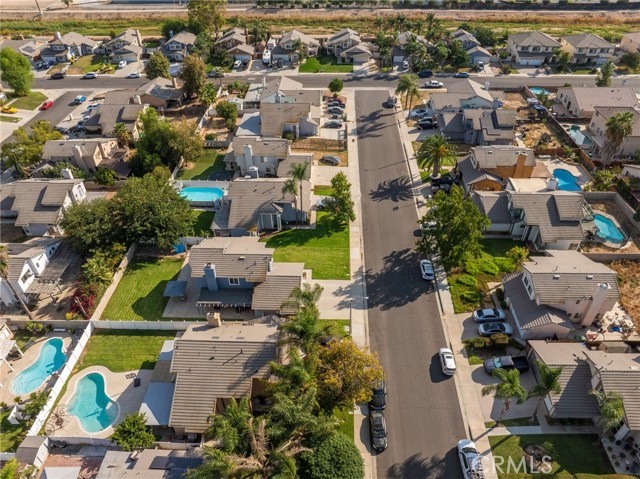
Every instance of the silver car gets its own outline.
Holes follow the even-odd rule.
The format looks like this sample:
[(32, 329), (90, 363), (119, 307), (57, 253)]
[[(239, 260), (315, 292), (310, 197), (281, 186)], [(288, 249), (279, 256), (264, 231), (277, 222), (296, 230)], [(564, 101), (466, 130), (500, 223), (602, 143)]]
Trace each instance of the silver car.
[(424, 259), (420, 261), (420, 267), (421, 275), (422, 279), (429, 281), (433, 281), (435, 279), (435, 275), (433, 265), (431, 261)]
[(456, 365), (452, 350), (451, 349), (445, 348), (440, 348), (439, 352), (439, 356), (441, 365), (441, 369), (444, 375), (453, 376), (456, 371)]
[(474, 311), (473, 316), (474, 321), (481, 323), (486, 322), (505, 321), (507, 318), (506, 313), (503, 309), (497, 308), (492, 309), (479, 309)]
[(504, 334), (508, 336), (513, 335), (513, 330), (512, 326), (506, 323), (498, 322), (489, 322), (487, 323), (483, 323), (478, 326), (478, 333), (482, 336), (488, 337), (497, 334)]

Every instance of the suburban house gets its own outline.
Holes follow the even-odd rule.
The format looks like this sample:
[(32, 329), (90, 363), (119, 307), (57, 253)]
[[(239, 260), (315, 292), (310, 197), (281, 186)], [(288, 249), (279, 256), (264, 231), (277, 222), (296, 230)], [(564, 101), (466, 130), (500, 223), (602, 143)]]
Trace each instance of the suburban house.
[(182, 31), (163, 43), (160, 48), (161, 53), (171, 61), (179, 62), (184, 60), (184, 59), (191, 51), (195, 45), (196, 35), (186, 31)]
[(66, 209), (85, 200), (86, 196), (86, 190), (81, 179), (74, 179), (69, 171), (62, 171), (70, 179), (30, 179), (17, 181), (3, 185), (0, 191), (0, 217), (5, 220), (15, 220), (15, 225), (23, 228), (25, 235), (30, 236), (41, 236), (60, 235), (64, 233), (60, 227), (59, 223)]
[(262, 83), (251, 83), (244, 100), (244, 107), (247, 109), (258, 109), (262, 103), (308, 103), (316, 107), (321, 107), (323, 93), (321, 89), (304, 89), (302, 84), (285, 76), (280, 76), (268, 81), (263, 77)]
[(307, 163), (311, 166), (307, 170), (309, 175), (314, 154), (291, 154), (291, 141), (280, 138), (239, 137), (235, 137), (232, 142), (233, 155), (225, 156), (226, 170), (239, 171), (241, 176), (251, 175), (262, 177), (286, 177), (293, 164), (300, 163)]
[(206, 310), (212, 308), (217, 312), (226, 307), (252, 309), (257, 317), (270, 314), (287, 315), (296, 312), (296, 305), (290, 302), (290, 297), (293, 290), (301, 287), (304, 263), (274, 263), (273, 258), (274, 248), (268, 248), (256, 235), (242, 237), (225, 237), (207, 238), (191, 249), (188, 262), (190, 280), (195, 282), (198, 292), (197, 307)]
[(446, 136), (450, 141), (457, 141), (472, 145), (512, 145), (515, 139), (516, 111), (499, 109), (486, 110), (482, 109), (463, 109), (462, 112), (450, 112), (440, 113), (437, 117), (438, 125), (442, 134)]
[(447, 88), (447, 92), (436, 92), (432, 93), (427, 104), (430, 109), (438, 113), (448, 112), (453, 113), (459, 113), (461, 109), (488, 109), (499, 108), (501, 104), (500, 100), (495, 97), (480, 84), (470, 79), (463, 79), (450, 84)]
[(47, 47), (41, 50), (40, 54), (43, 61), (50, 61), (56, 63), (68, 62), (75, 58), (94, 54), (100, 43), (80, 34), (73, 32), (69, 32), (63, 36), (58, 32), (56, 32), (54, 39), (49, 42)]
[(554, 57), (554, 50), (561, 47), (560, 43), (548, 35), (538, 31), (519, 33), (509, 35), (507, 43), (507, 51), (510, 59), (517, 64), (523, 66), (539, 66), (553, 62)]
[(395, 45), (392, 51), (392, 63), (399, 63), (410, 59), (410, 53), (405, 50), (406, 44), (413, 42), (421, 43), (427, 47), (429, 46), (429, 42), (422, 36), (417, 35), (409, 31), (397, 32)]
[(613, 58), (615, 49), (615, 45), (592, 33), (584, 33), (580, 34), (560, 37), (561, 47), (562, 51), (570, 53), (572, 57), (570, 63), (580, 65), (603, 65)]
[(557, 113), (559, 117), (564, 117), (569, 116), (584, 119), (591, 119), (595, 112), (595, 107), (624, 107), (638, 105), (639, 102), (633, 89), (628, 87), (613, 88), (609, 87), (605, 88), (601, 87), (579, 87), (572, 86), (566, 87), (558, 88), (556, 99), (558, 104), (553, 106), (553, 111)]
[(451, 34), (451, 41), (457, 40), (460, 41), (464, 50), (467, 51), (473, 48), (482, 45), (476, 38), (473, 34), (463, 29), (458, 29)]
[(624, 164), (623, 167), (621, 174), (623, 176), (629, 177), (636, 178), (640, 179), (640, 165), (632, 164)]
[(18, 47), (18, 51), (29, 59), (30, 61), (35, 62), (37, 58), (39, 58), (43, 49), (46, 48), (48, 43), (44, 40), (34, 39)]
[(467, 51), (471, 64), (476, 65), (481, 62), (486, 65), (492, 61), (498, 58), (494, 55), (487, 49), (481, 46), (475, 46)]
[(633, 123), (631, 133), (623, 139), (621, 146), (615, 156), (622, 157), (635, 155), (640, 149), (640, 105), (636, 104), (632, 106), (606, 107), (595, 107), (595, 112), (588, 127), (593, 144), (593, 150), (595, 155), (600, 155), (606, 143), (606, 124), (609, 119), (616, 114), (624, 112), (630, 112), (633, 116)]
[(135, 476), (147, 479), (169, 479), (186, 477), (187, 471), (199, 467), (203, 461), (202, 456), (192, 451), (179, 450), (143, 449), (132, 452), (127, 452), (111, 450), (107, 451), (101, 463), (95, 479), (130, 479)]
[(283, 34), (278, 44), (271, 51), (271, 55), (272, 61), (279, 60), (286, 62), (295, 61), (301, 61), (301, 52), (303, 57), (312, 57), (317, 56), (320, 46), (320, 42), (314, 38), (294, 29)]
[(151, 106), (157, 109), (168, 109), (181, 106), (185, 97), (185, 92), (181, 81), (175, 78), (169, 79), (161, 77), (156, 77), (138, 88), (129, 103), (134, 103), (138, 100), (134, 97), (139, 95), (140, 101), (143, 105)]
[[(174, 394), (172, 400), (169, 424), (178, 435), (193, 439), (205, 433), (211, 425), (211, 416), (224, 411), (233, 398), (265, 396), (268, 379), (271, 374), (270, 364), (279, 359), (278, 342), (278, 324), (270, 318), (241, 323), (227, 323), (213, 320), (208, 324), (191, 324), (180, 338), (176, 339), (171, 364), (171, 371), (176, 377)], [(266, 264), (261, 264), (262, 271), (266, 271)]]
[(292, 194), (281, 192), (286, 178), (263, 178), (253, 179), (239, 178), (229, 184), (228, 194), (223, 197), (219, 212), (215, 216), (213, 226), (217, 235), (243, 236), (260, 233), (264, 230), (279, 231), (289, 222), (300, 221), (305, 222), (311, 206), (311, 190), (309, 181), (302, 181), (302, 198), (298, 198)]
[(99, 167), (113, 170), (122, 180), (130, 174), (130, 169), (126, 160), (128, 149), (119, 147), (115, 138), (88, 138), (86, 139), (54, 140), (50, 140), (45, 143), (43, 148), (42, 159), (51, 164), (62, 162), (68, 162), (88, 173), (94, 173)]
[(99, 51), (110, 57), (112, 61), (117, 62), (123, 61), (130, 62), (138, 62), (144, 50), (139, 30), (129, 28), (112, 39), (102, 44)]
[(319, 108), (307, 103), (281, 103), (277, 101), (273, 103), (261, 103), (259, 115), (261, 119), (260, 135), (266, 138), (271, 137), (282, 137), (284, 133), (291, 132), (297, 138), (311, 136), (315, 136), (319, 134), (321, 112)]
[(361, 39), (359, 33), (349, 28), (345, 28), (328, 39), (325, 44), (327, 54), (334, 55), (339, 63), (344, 63), (363, 64), (368, 62), (371, 57), (371, 52), (369, 48)]
[(620, 49), (625, 52), (632, 53), (636, 53), (636, 52), (640, 53), (640, 32), (634, 32), (628, 33), (623, 34), (622, 39), (620, 43)]
[(255, 50), (254, 46), (248, 44), (247, 37), (244, 30), (238, 27), (234, 27), (223, 34), (216, 42), (216, 46), (225, 49), (235, 60), (244, 61), (250, 61), (253, 57)]
[(138, 118), (141, 112), (145, 110), (148, 105), (143, 104), (139, 95), (135, 95), (130, 91), (114, 91), (106, 93), (103, 103), (91, 111), (89, 119), (85, 122), (83, 126), (88, 133), (100, 133), (106, 137), (111, 137), (115, 136), (115, 125), (118, 123), (124, 123), (130, 136), (133, 141), (138, 140), (140, 132)]

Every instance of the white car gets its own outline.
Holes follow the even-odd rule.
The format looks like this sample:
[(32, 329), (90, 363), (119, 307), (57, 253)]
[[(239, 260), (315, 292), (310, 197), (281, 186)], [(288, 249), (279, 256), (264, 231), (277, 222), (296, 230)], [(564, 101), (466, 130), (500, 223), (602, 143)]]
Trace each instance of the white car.
[(427, 88), (443, 88), (444, 86), (445, 85), (441, 82), (436, 80), (431, 80), (427, 82), (425, 82), (424, 87)]
[(233, 68), (238, 69), (242, 66), (242, 62), (240, 60), (236, 60), (233, 65)]
[(126, 67), (127, 63), (124, 59), (123, 61), (120, 61), (117, 66), (118, 69), (122, 69)]
[(424, 108), (418, 108), (420, 109), (415, 109), (410, 111), (409, 116), (410, 119), (421, 117), (429, 114), (430, 112), (428, 109)]
[(444, 375), (453, 376), (456, 371), (456, 366), (454, 357), (453, 353), (450, 349), (446, 348), (440, 348), (439, 352), (439, 356), (441, 365), (441, 369)]
[(409, 62), (407, 61), (403, 61), (402, 64), (402, 69), (405, 70), (409, 69)]
[(435, 275), (433, 265), (429, 260), (424, 259), (420, 261), (420, 266), (421, 276), (424, 280), (431, 281), (435, 280)]
[(83, 77), (85, 79), (96, 79), (98, 76), (99, 75), (95, 72), (88, 72), (90, 73), (86, 73)]
[(474, 442), (467, 439), (463, 439), (458, 442), (457, 447), (458, 454), (463, 473), (464, 479), (471, 479), (484, 478), (484, 473), (481, 461), (481, 457)]
[(141, 74), (138, 72), (133, 72), (129, 74), (128, 74), (126, 78), (134, 79), (141, 78)]

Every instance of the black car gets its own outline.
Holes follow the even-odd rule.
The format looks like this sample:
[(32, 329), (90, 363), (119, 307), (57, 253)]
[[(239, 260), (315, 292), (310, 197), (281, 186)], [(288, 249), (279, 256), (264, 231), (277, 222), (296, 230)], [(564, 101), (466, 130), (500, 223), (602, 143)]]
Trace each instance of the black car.
[(418, 121), (416, 124), (419, 128), (424, 129), (432, 129), (437, 127), (437, 123), (434, 122), (433, 119), (429, 118), (425, 118)]
[(328, 164), (336, 166), (340, 164), (340, 158), (330, 155), (326, 155), (322, 157), (320, 161)]
[(429, 78), (433, 77), (434, 74), (432, 70), (422, 70), (418, 72), (418, 77), (421, 78)]
[(372, 398), (369, 403), (370, 408), (374, 410), (382, 410), (386, 408), (386, 382), (383, 380), (378, 380), (374, 385)]
[(374, 410), (370, 411), (369, 418), (370, 432), (372, 448), (378, 452), (384, 451), (388, 446), (388, 440), (386, 423), (383, 411)]
[(452, 185), (454, 182), (454, 178), (448, 174), (444, 175), (442, 175), (438, 177), (434, 178), (431, 179), (431, 185), (434, 186), (440, 186), (444, 184)]
[(344, 109), (345, 107), (345, 103), (340, 100), (332, 99), (327, 102), (327, 106), (330, 107), (339, 107)]
[(66, 75), (65, 74), (64, 72), (57, 72), (53, 74), (52, 74), (50, 78), (55, 80), (58, 79), (64, 79)]
[(343, 122), (339, 120), (333, 120), (326, 122), (324, 125), (325, 128), (332, 128), (337, 129), (342, 128), (343, 124)]

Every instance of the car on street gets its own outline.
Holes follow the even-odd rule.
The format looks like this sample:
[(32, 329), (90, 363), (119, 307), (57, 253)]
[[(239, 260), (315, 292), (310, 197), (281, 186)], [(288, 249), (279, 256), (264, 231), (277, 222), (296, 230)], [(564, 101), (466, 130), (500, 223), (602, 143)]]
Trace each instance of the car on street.
[(431, 118), (423, 118), (425, 119), (420, 119), (416, 124), (419, 128), (424, 129), (433, 129), (437, 127), (437, 123)]
[(458, 72), (454, 74), (454, 78), (468, 78), (470, 77), (469, 73), (465, 72)]
[(371, 442), (372, 447), (375, 451), (380, 452), (384, 451), (388, 446), (388, 439), (386, 421), (383, 412), (378, 410), (372, 410), (369, 415), (369, 419)]
[(343, 124), (343, 122), (339, 120), (333, 120), (326, 122), (324, 125), (325, 128), (329, 128), (336, 129), (342, 128)]
[(130, 79), (134, 79), (141, 78), (141, 74), (138, 72), (131, 72), (133, 73), (129, 73), (126, 78)]
[(513, 334), (513, 330), (512, 326), (506, 323), (498, 322), (491, 322), (487, 323), (483, 323), (478, 326), (478, 333), (482, 336), (489, 337), (495, 334), (503, 334), (509, 336)]
[(214, 69), (210, 71), (207, 76), (210, 78), (222, 78), (225, 76), (224, 72), (222, 72), (216, 69)]
[(433, 265), (431, 261), (424, 259), (420, 261), (420, 267), (421, 275), (422, 279), (429, 281), (433, 281), (435, 279), (435, 275)]
[(85, 79), (96, 79), (98, 76), (99, 75), (95, 72), (88, 72), (90, 73), (86, 73), (83, 77)]
[(64, 127), (57, 127), (54, 129), (64, 135), (68, 133), (69, 133), (69, 129)]
[(53, 101), (51, 100), (47, 100), (41, 105), (40, 109), (42, 110), (46, 110), (52, 107), (53, 103)]
[(429, 114), (430, 112), (428, 109), (424, 108), (420, 108), (412, 110), (411, 110), (409, 114), (409, 118), (412, 119), (424, 116)]
[(66, 75), (64, 72), (55, 72), (57, 73), (53, 73), (50, 77), (50, 79), (56, 80), (60, 79), (64, 79)]
[(484, 473), (481, 460), (481, 457), (474, 442), (468, 439), (463, 439), (458, 441), (457, 448), (458, 455), (462, 469), (464, 479), (479, 479), (484, 478)]
[(452, 350), (448, 348), (440, 348), (439, 352), (439, 356), (441, 367), (442, 373), (449, 376), (453, 376), (456, 371), (456, 366), (455, 361)]
[(336, 106), (333, 106), (328, 108), (328, 113), (333, 114), (343, 115), (344, 113), (344, 109), (340, 107)]
[(405, 70), (409, 69), (409, 62), (407, 61), (403, 61), (402, 64), (402, 69)]
[(119, 62), (118, 61), (117, 67), (118, 69), (122, 69), (126, 67), (127, 63), (127, 61), (123, 60)]
[(338, 99), (332, 99), (327, 102), (327, 106), (330, 107), (334, 107), (336, 106), (341, 108), (345, 108), (345, 103)]
[(100, 103), (96, 103), (98, 102), (94, 103), (93, 103), (87, 106), (87, 110), (90, 110), (88, 111), (98, 108), (100, 105)]
[(369, 403), (369, 407), (374, 410), (382, 410), (386, 408), (386, 397), (387, 393), (386, 388), (386, 380), (382, 379), (375, 382), (372, 392), (372, 398)]
[(427, 88), (435, 89), (438, 88), (443, 88), (444, 86), (445, 85), (441, 82), (436, 80), (431, 80), (427, 82), (425, 82), (424, 87)]
[(1, 110), (3, 114), (4, 113), (13, 114), (17, 113), (17, 109), (13, 107), (7, 106), (2, 106)]
[(397, 97), (393, 96), (389, 96), (385, 104), (386, 107), (389, 108), (395, 108), (397, 104)]
[(473, 312), (473, 320), (480, 323), (484, 322), (505, 321), (507, 318), (506, 312), (500, 308), (494, 308), (492, 309), (478, 309)]
[(324, 155), (320, 160), (321, 162), (329, 164), (335, 166), (339, 165), (341, 160), (338, 157), (330, 155)]
[(526, 357), (524, 356), (497, 356), (485, 360), (483, 363), (483, 367), (486, 373), (491, 375), (495, 369), (501, 368), (506, 370), (517, 369), (521, 374), (529, 371), (530, 367)]
[(233, 68), (238, 69), (240, 69), (242, 65), (242, 62), (240, 60), (236, 60), (233, 64)]
[(429, 78), (433, 77), (434, 74), (432, 70), (422, 70), (418, 72), (418, 77), (421, 78)]
[(86, 101), (86, 96), (82, 95), (78, 95), (74, 100), (74, 104), (80, 104)]

